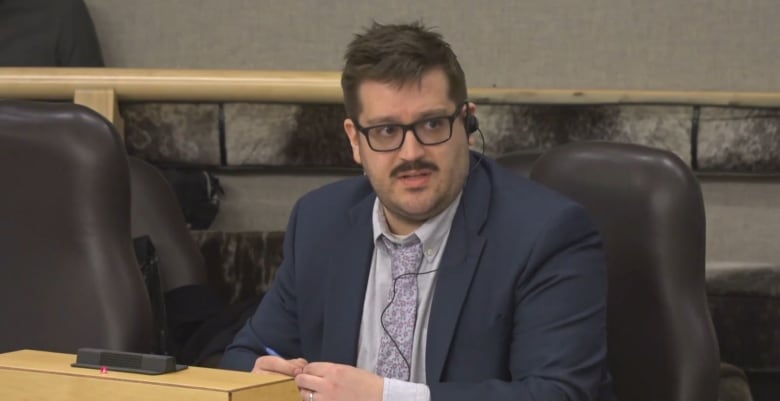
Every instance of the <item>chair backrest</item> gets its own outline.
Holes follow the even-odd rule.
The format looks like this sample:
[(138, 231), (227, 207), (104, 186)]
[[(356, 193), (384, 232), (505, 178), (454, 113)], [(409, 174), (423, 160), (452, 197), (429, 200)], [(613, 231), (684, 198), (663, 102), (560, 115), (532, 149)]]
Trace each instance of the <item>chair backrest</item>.
[(25, 348), (74, 353), (80, 347), (95, 347), (148, 353), (155, 347), (149, 299), (133, 252), (130, 234), (129, 178), (127, 161), (122, 143), (110, 123), (93, 111), (75, 104), (2, 101), (0, 105), (0, 180), (4, 188), (0, 203), (0, 288), (3, 300), (0, 310), (0, 352)]
[(719, 352), (705, 296), (705, 217), (700, 186), (689, 168), (676, 156), (670, 152), (637, 145), (603, 142), (577, 142), (554, 148), (543, 155), (532, 167), (530, 177), (582, 204), (588, 211), (603, 235), (608, 268), (608, 342), (609, 362), (617, 400), (713, 401), (717, 399), (719, 368)]
[(496, 157), (496, 162), (517, 174), (527, 177), (529, 176), (531, 168), (534, 162), (540, 157), (543, 152), (542, 150), (521, 150), (503, 154)]
[(169, 184), (159, 171), (151, 164), (135, 157), (129, 157), (131, 185), (131, 232), (134, 237), (145, 235), (150, 237), (159, 257), (160, 271), (164, 291), (168, 291), (189, 285), (206, 285), (207, 281), (205, 261), (197, 245), (188, 230), (184, 216), (175, 194)]

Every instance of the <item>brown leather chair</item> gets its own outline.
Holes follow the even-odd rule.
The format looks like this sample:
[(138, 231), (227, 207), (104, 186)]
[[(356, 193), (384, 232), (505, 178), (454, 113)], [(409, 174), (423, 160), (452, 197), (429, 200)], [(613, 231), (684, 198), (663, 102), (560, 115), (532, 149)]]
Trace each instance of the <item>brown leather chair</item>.
[(133, 252), (130, 233), (130, 202), (128, 165), (123, 146), (112, 125), (93, 111), (75, 104), (0, 101), (0, 180), (4, 188), (0, 201), (0, 288), (3, 300), (0, 310), (0, 352), (26, 348), (73, 353), (80, 347), (95, 347), (148, 353), (155, 347), (149, 299)]
[(503, 154), (496, 157), (495, 160), (501, 165), (524, 177), (528, 177), (533, 164), (541, 155), (544, 151), (540, 149), (534, 149), (530, 150), (521, 150)]
[(159, 259), (161, 280), (164, 292), (190, 285), (207, 285), (205, 260), (190, 233), (175, 194), (169, 184), (156, 167), (143, 160), (129, 156), (129, 163), (131, 183), (131, 230), (133, 237), (148, 235), (156, 249)]
[(165, 319), (166, 333), (160, 339), (166, 343), (160, 349), (176, 357), (179, 362), (216, 367), (218, 362), (210, 362), (199, 359), (215, 331), (213, 319), (218, 319), (226, 305), (212, 288), (208, 280), (205, 260), (186, 223), (182, 209), (170, 184), (156, 167), (145, 161), (134, 157), (129, 157), (131, 185), (131, 230), (133, 237), (148, 236), (156, 251), (164, 301), (164, 313), (156, 299), (152, 300), (159, 320)]
[(701, 190), (692, 172), (680, 159), (670, 152), (631, 144), (600, 142), (577, 142), (554, 148), (543, 155), (532, 167), (530, 177), (581, 203), (589, 212), (603, 235), (608, 268), (608, 334), (609, 362), (617, 400), (714, 401), (718, 398), (719, 352), (705, 296), (705, 219)]

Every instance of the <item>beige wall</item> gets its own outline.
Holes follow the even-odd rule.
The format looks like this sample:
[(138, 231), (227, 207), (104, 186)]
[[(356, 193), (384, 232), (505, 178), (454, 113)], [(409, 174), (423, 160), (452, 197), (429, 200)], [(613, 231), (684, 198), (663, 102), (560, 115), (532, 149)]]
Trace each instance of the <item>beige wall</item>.
[(262, 1), (254, 0), (86, 0), (100, 35), (107, 63), (113, 66), (142, 67), (272, 69), (339, 69), (344, 46), (352, 34), (374, 18), (384, 22), (403, 21), (420, 17), (446, 35), (460, 57), (472, 86), (559, 88), (597, 88), (780, 91), (780, 62), (778, 42), (780, 35), (780, 3), (776, 0), (498, 0), (478, 2), (453, 2), (442, 0), (349, 0), (343, 1), (309, 0)]

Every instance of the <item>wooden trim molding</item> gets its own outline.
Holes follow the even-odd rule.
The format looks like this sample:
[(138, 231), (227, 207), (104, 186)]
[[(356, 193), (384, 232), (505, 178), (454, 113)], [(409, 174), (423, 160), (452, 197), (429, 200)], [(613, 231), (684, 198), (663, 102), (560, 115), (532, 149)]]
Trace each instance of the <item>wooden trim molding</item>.
[[(212, 101), (224, 102), (235, 101), (311, 103), (340, 103), (342, 99), (340, 84), (340, 73), (336, 71), (284, 71), (236, 70), (148, 69), (102, 68), (22, 68), (0, 67), (0, 98), (43, 99), (59, 100), (73, 99), (76, 90), (113, 90), (118, 101), (176, 101), (189, 102)], [(470, 88), (470, 99), (482, 104), (546, 104), (555, 105), (622, 104), (688, 104), (716, 106), (780, 107), (780, 93), (772, 92), (660, 91), (630, 90), (584, 90), (497, 88)]]

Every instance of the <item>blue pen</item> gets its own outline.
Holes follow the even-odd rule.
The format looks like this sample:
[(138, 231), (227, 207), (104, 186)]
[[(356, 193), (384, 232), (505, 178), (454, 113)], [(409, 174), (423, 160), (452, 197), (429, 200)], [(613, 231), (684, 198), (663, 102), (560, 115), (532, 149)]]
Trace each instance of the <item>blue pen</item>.
[(264, 347), (266, 353), (271, 356), (282, 357), (276, 351), (271, 348), (266, 346), (267, 347)]

